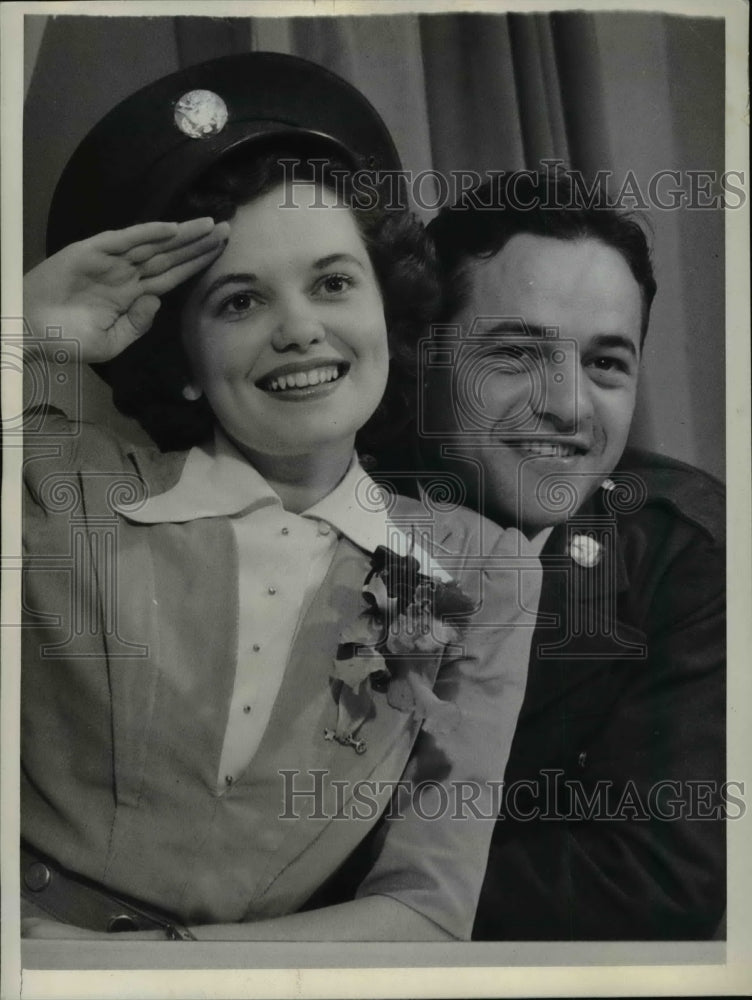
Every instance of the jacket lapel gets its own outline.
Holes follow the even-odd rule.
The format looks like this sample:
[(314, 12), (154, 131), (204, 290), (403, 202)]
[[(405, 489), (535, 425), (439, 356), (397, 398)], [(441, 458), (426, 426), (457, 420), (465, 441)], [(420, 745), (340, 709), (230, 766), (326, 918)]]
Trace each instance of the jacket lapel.
[(104, 647), (112, 710), (113, 771), (115, 797), (119, 803), (133, 805), (137, 803), (143, 779), (158, 676), (159, 646), (154, 577), (151, 557), (146, 541), (115, 513), (113, 504), (123, 493), (143, 495), (144, 487), (137, 474), (124, 471), (113, 476), (81, 472), (85, 533), (84, 544), (74, 548), (74, 574), (82, 578), (76, 582), (74, 600), (89, 600), (84, 617), (90, 617), (89, 627), (99, 629)]
[[(325, 731), (335, 729), (343, 682), (332, 678), (333, 662), (343, 628), (358, 617), (365, 607), (361, 591), (370, 567), (370, 557), (344, 538), (340, 539), (326, 578), (312, 602), (295, 638), (282, 685), (266, 733), (243, 781), (247, 781), (277, 797), (281, 813), (291, 818), (291, 812), (304, 822), (280, 821), (281, 841), (257, 888), (261, 895), (287, 866), (317, 839), (341, 810), (347, 809), (355, 786), (375, 772), (386, 756), (397, 752), (403, 768), (419, 728), (412, 715), (389, 706), (386, 692), (370, 689), (372, 705), (356, 736), (365, 741), (365, 752), (357, 753), (354, 747), (326, 738)], [(310, 796), (303, 795), (285, 803), (282, 788), (321, 790)], [(342, 784), (332, 786), (333, 779)]]
[[(554, 530), (541, 554), (544, 572), (537, 627), (534, 634), (523, 714), (528, 717), (578, 690), (575, 700), (584, 706), (595, 700), (604, 686), (610, 684), (613, 666), (638, 667), (646, 661), (647, 643), (645, 633), (620, 615), (620, 596), (629, 592), (630, 584), (618, 532), (618, 522), (614, 515), (605, 515), (597, 509), (596, 501), (591, 501), (577, 516)], [(601, 557), (591, 567), (573, 557), (577, 535), (584, 535), (597, 541)]]

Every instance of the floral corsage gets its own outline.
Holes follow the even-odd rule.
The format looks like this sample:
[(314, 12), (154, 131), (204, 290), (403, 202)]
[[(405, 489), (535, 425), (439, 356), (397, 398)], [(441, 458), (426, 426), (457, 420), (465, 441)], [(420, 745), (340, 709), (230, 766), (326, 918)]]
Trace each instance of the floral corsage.
[(444, 581), (421, 573), (419, 560), (412, 554), (403, 556), (384, 546), (379, 546), (372, 556), (371, 567), (363, 586), (364, 609), (356, 620), (342, 631), (331, 677), (340, 683), (336, 729), (325, 729), (325, 738), (353, 747), (358, 754), (367, 750), (366, 741), (357, 735), (362, 724), (374, 712), (373, 692), (385, 692), (390, 706), (414, 714), (429, 732), (437, 734), (450, 731), (458, 725), (460, 713), (456, 704), (440, 700), (432, 690), (436, 664), (447, 647), (458, 644), (462, 636), (462, 623), (456, 624), (457, 617), (466, 616), (473, 608), (473, 603), (454, 580)]

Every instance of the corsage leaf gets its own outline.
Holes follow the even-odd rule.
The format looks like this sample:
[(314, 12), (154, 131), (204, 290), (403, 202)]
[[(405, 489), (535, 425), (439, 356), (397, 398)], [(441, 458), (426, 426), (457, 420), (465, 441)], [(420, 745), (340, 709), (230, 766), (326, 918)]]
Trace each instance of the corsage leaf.
[[(339, 695), (337, 728), (325, 737), (355, 747), (354, 735), (373, 710), (373, 691), (386, 692), (389, 704), (422, 720), (425, 730), (435, 734), (450, 732), (458, 726), (461, 715), (459, 707), (438, 697), (421, 665), (434, 664), (446, 646), (461, 641), (461, 626), (443, 622), (444, 616), (464, 616), (472, 610), (474, 604), (454, 581), (445, 582), (421, 573), (419, 560), (411, 555), (403, 556), (381, 545), (374, 553), (362, 592), (366, 607), (355, 621), (343, 629), (331, 676), (342, 682)], [(366, 741), (358, 739), (359, 753), (365, 752)], [(363, 684), (372, 675), (379, 675), (371, 685)]]

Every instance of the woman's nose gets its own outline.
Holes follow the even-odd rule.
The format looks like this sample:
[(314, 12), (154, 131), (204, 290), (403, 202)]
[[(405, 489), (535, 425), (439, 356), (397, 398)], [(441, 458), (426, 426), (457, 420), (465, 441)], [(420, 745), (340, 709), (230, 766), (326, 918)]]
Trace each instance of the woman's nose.
[(306, 350), (314, 344), (322, 342), (326, 335), (324, 327), (313, 305), (306, 301), (297, 301), (280, 304), (278, 319), (272, 335), (272, 342), (275, 349), (280, 351), (292, 349)]

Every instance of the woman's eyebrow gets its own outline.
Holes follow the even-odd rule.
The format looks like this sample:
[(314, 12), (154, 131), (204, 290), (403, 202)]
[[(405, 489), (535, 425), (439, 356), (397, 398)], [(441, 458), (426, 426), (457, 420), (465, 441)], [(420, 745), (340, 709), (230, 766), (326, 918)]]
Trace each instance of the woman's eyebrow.
[(354, 264), (362, 270), (365, 270), (363, 263), (355, 256), (349, 253), (344, 252), (342, 253), (337, 253), (326, 256), (315, 261), (312, 266), (314, 270), (321, 270), (325, 269), (333, 264), (343, 262)]
[(258, 277), (254, 273), (247, 272), (245, 273), (232, 273), (220, 276), (212, 282), (202, 296), (199, 304), (203, 305), (212, 294), (225, 285), (235, 283), (239, 283), (252, 284), (258, 282)]

